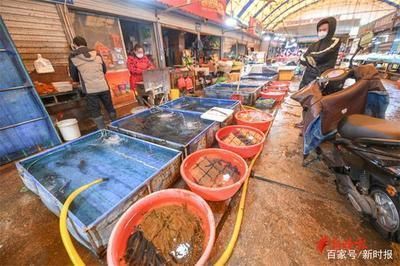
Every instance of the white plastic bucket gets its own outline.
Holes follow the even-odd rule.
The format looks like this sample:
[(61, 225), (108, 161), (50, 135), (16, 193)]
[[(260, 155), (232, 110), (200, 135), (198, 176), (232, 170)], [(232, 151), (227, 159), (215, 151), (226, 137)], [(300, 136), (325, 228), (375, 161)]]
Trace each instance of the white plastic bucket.
[(73, 140), (79, 138), (81, 135), (77, 120), (73, 118), (74, 119), (68, 119), (57, 122), (57, 125), (59, 129), (64, 140), (67, 141)]

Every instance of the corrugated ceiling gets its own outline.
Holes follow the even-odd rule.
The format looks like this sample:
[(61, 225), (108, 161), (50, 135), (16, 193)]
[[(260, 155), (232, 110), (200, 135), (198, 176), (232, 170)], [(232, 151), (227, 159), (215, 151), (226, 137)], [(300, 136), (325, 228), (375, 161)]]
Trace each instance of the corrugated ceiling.
[[(385, 10), (389, 13), (400, 7), (400, 0), (325, 0), (242, 0), (227, 0), (227, 14), (237, 17), (244, 23), (248, 23), (250, 17), (255, 17), (257, 20), (261, 21), (266, 30), (273, 30), (282, 26), (282, 22), (289, 18), (292, 20), (296, 18), (296, 14), (303, 14), (303, 10), (324, 11), (322, 12), (314, 12), (315, 16), (324, 17), (322, 16), (332, 15), (336, 16), (341, 14), (335, 13), (335, 10), (347, 10), (351, 13), (356, 14), (358, 9), (364, 5), (375, 6), (373, 10), (372, 7), (369, 15), (364, 12), (364, 16), (369, 16), (371, 20), (376, 18), (373, 15), (374, 9)], [(297, 19), (302, 20), (301, 15)]]

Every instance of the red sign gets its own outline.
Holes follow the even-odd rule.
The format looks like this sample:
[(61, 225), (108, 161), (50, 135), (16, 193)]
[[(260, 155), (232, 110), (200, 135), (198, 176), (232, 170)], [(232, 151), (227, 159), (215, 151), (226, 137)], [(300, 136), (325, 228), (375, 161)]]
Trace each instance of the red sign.
[(340, 249), (350, 249), (361, 250), (368, 249), (366, 242), (366, 240), (362, 238), (356, 239), (358, 240), (353, 240), (350, 238), (346, 240), (342, 240), (335, 238), (331, 239), (327, 236), (322, 236), (318, 242), (317, 241), (316, 247), (317, 251), (322, 254), (323, 253), (325, 249), (339, 250)]
[(248, 30), (248, 33), (255, 35), (260, 35), (262, 31), (262, 26), (261, 22), (260, 22), (253, 17), (250, 17)]
[(157, 1), (167, 5), (171, 7), (176, 7), (187, 12), (210, 20), (215, 22), (222, 23), (224, 19), (225, 12), (226, 6), (226, 0), (159, 0)]

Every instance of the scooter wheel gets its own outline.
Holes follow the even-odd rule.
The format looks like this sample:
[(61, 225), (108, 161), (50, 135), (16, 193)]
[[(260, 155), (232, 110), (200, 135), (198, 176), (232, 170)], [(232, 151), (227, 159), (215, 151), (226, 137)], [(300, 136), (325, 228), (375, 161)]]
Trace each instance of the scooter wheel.
[(377, 217), (372, 219), (372, 223), (378, 232), (386, 239), (396, 242), (400, 243), (400, 209), (399, 198), (398, 196), (392, 197), (382, 188), (372, 188), (371, 192), (370, 194), (376, 205), (377, 211)]

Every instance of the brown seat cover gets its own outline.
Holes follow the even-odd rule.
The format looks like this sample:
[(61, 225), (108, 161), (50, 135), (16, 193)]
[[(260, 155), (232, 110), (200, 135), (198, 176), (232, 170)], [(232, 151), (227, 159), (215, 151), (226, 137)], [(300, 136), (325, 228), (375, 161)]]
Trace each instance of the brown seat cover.
[(368, 92), (368, 81), (360, 80), (360, 81), (345, 89), (341, 91), (322, 97), (321, 102), (322, 109), (321, 116), (321, 121), (322, 133), (326, 134), (336, 129), (339, 122), (346, 116), (354, 114), (363, 114), (365, 110)]
[(372, 117), (364, 115), (356, 114), (347, 117), (343, 119), (339, 125), (338, 131), (341, 136), (345, 138), (351, 139), (364, 138), (375, 138), (396, 140), (400, 140), (400, 123)]

